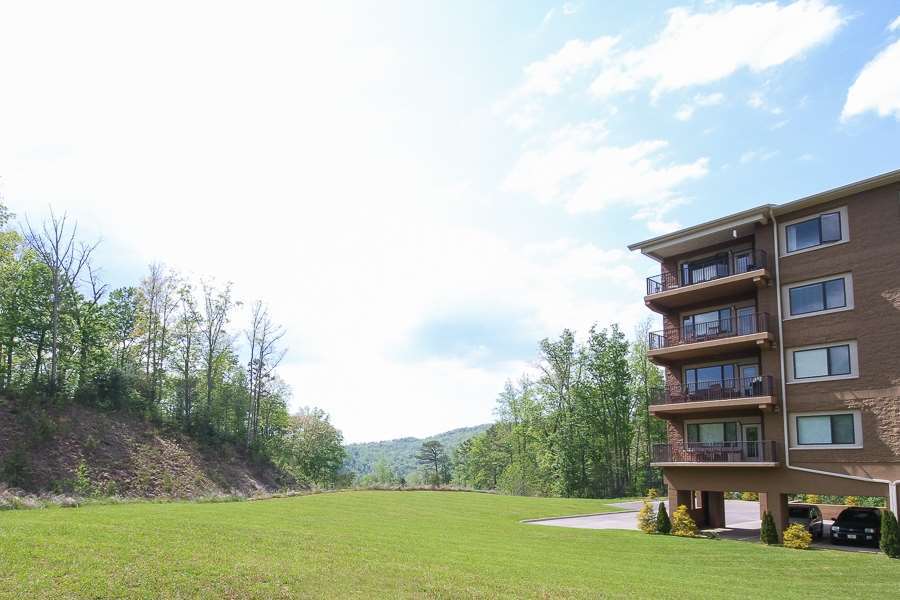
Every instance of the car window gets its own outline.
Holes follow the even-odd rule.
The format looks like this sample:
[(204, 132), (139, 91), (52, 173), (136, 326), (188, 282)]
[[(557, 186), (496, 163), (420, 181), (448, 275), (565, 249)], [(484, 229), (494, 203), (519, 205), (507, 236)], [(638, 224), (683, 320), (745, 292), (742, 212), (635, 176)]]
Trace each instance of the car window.
[(839, 520), (857, 523), (877, 523), (879, 520), (878, 514), (874, 511), (850, 510), (844, 510), (839, 517)]
[(793, 518), (809, 518), (809, 509), (804, 507), (795, 507), (789, 509), (789, 516)]

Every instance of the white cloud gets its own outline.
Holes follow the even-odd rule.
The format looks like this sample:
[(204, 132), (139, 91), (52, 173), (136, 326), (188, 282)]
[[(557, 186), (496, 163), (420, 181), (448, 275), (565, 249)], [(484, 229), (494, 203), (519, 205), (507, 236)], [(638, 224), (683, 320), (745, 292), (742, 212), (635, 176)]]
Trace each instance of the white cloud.
[(577, 39), (568, 41), (560, 50), (544, 59), (530, 64), (524, 68), (525, 81), (520, 89), (520, 93), (531, 94), (555, 95), (560, 92), (564, 85), (571, 80), (573, 76), (608, 59), (611, 51), (618, 41), (616, 37), (604, 36), (588, 42)]
[(900, 121), (900, 41), (896, 41), (876, 56), (873, 60), (866, 64), (848, 91), (847, 98), (842, 111), (841, 120), (845, 121), (854, 116), (873, 110), (881, 117), (893, 116)]
[(765, 92), (757, 90), (751, 93), (746, 104), (755, 109), (765, 111), (777, 116), (783, 114), (783, 109), (779, 106), (771, 104)]
[(753, 162), (765, 162), (779, 155), (781, 151), (775, 150), (769, 150), (762, 148), (758, 149), (746, 151), (740, 156), (739, 161), (742, 164), (747, 164)]
[(506, 191), (529, 194), (542, 202), (558, 202), (564, 204), (568, 211), (574, 213), (597, 211), (616, 205), (626, 205), (638, 208), (638, 218), (655, 224), (657, 228), (663, 227), (661, 216), (684, 199), (677, 189), (683, 184), (704, 177), (708, 171), (708, 158), (701, 158), (689, 163), (666, 162), (663, 152), (669, 144), (662, 140), (647, 140), (623, 147), (606, 144), (606, 130), (603, 121), (591, 121), (564, 128), (554, 133), (545, 144), (525, 150), (502, 185)]
[(694, 12), (687, 8), (671, 9), (666, 27), (654, 42), (644, 47), (616, 54), (615, 59), (602, 70), (591, 85), (591, 90), (598, 98), (636, 89), (644, 83), (650, 83), (654, 97), (669, 91), (715, 82), (745, 68), (755, 72), (761, 72), (800, 57), (809, 50), (829, 40), (845, 21), (839, 7), (830, 5), (823, 0), (799, 0), (784, 6), (774, 2), (729, 6), (713, 12)]
[(899, 16), (891, 22), (888, 27), (888, 31), (895, 31), (900, 30), (900, 16)]
[(701, 94), (697, 94), (692, 101), (681, 106), (675, 114), (676, 119), (683, 121), (687, 121), (692, 118), (698, 107), (707, 107), (721, 104), (724, 100), (724, 94), (717, 92), (718, 93)]
[(566, 16), (570, 16), (575, 14), (581, 9), (581, 5), (573, 2), (565, 2), (562, 7), (563, 14)]

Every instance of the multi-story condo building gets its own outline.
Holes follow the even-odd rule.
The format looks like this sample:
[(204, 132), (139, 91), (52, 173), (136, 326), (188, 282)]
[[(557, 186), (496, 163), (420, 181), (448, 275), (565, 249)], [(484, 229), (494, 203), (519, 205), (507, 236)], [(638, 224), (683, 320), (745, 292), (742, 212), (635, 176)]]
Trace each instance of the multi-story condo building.
[(667, 422), (668, 442), (654, 447), (652, 463), (662, 468), (669, 491), (670, 510), (686, 504), (702, 527), (724, 527), (724, 491), (758, 491), (761, 511), (771, 512), (780, 531), (785, 524), (790, 493), (883, 496), (897, 513), (897, 482), (900, 478), (900, 170), (780, 205), (768, 204), (629, 246), (660, 263), (661, 273), (648, 279), (644, 304), (662, 317), (662, 330), (649, 333), (649, 356), (665, 369), (665, 387), (651, 404), (651, 413)]

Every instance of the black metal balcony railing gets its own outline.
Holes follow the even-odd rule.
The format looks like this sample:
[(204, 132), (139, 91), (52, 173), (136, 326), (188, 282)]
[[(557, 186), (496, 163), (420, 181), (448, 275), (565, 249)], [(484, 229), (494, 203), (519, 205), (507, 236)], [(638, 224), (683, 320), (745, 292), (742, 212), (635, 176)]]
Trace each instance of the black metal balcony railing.
[(766, 313), (755, 313), (702, 323), (697, 323), (679, 328), (669, 328), (659, 331), (650, 332), (648, 338), (649, 349), (654, 350), (692, 343), (744, 335), (766, 332), (770, 330), (770, 316)]
[(725, 255), (700, 262), (683, 264), (680, 276), (678, 272), (669, 272), (647, 278), (647, 294), (650, 295), (677, 288), (687, 286), (769, 267), (767, 253), (763, 250), (754, 250), (749, 252)]
[(745, 441), (743, 442), (725, 442), (705, 443), (689, 442), (682, 444), (655, 444), (652, 449), (652, 463), (684, 463), (688, 464), (709, 463), (743, 463), (776, 462), (776, 441)]
[(742, 378), (684, 384), (672, 384), (658, 390), (651, 396), (651, 404), (658, 405), (704, 401), (724, 400), (757, 397), (770, 396), (774, 394), (773, 376), (757, 376)]

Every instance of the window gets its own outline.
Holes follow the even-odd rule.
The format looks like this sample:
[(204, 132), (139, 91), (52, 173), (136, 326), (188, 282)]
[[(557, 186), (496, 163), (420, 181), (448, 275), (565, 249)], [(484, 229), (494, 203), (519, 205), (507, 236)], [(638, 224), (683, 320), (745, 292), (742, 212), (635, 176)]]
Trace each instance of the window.
[(850, 374), (850, 350), (848, 345), (842, 345), (794, 352), (793, 356), (794, 362), (794, 375), (797, 379), (846, 375)]
[(729, 275), (729, 258), (728, 254), (721, 254), (714, 257), (683, 263), (681, 266), (682, 285), (689, 285), (708, 281)]
[(733, 364), (729, 364), (703, 367), (689, 368), (685, 369), (685, 373), (684, 384), (688, 393), (694, 393), (705, 390), (725, 388), (734, 388), (735, 369)]
[(853, 298), (852, 277), (850, 273), (786, 285), (783, 289), (786, 302), (786, 318), (800, 317), (853, 309)]
[(812, 381), (823, 381), (858, 377), (859, 373), (856, 340), (829, 344), (788, 349), (788, 372), (787, 383), (800, 383)]
[(731, 332), (731, 308), (717, 310), (688, 316), (683, 318), (683, 336), (686, 341), (690, 341), (718, 335)]
[(813, 414), (796, 416), (796, 446), (807, 446), (838, 445), (851, 446), (857, 444), (858, 415), (854, 413), (837, 413), (831, 414), (817, 415)]
[(784, 249), (785, 254), (799, 252), (849, 240), (848, 239), (846, 207), (804, 218), (800, 220), (789, 222), (783, 225)]
[(690, 443), (713, 443), (738, 442), (738, 423), (734, 421), (727, 422), (707, 423), (690, 423), (686, 425), (687, 435), (687, 441)]

